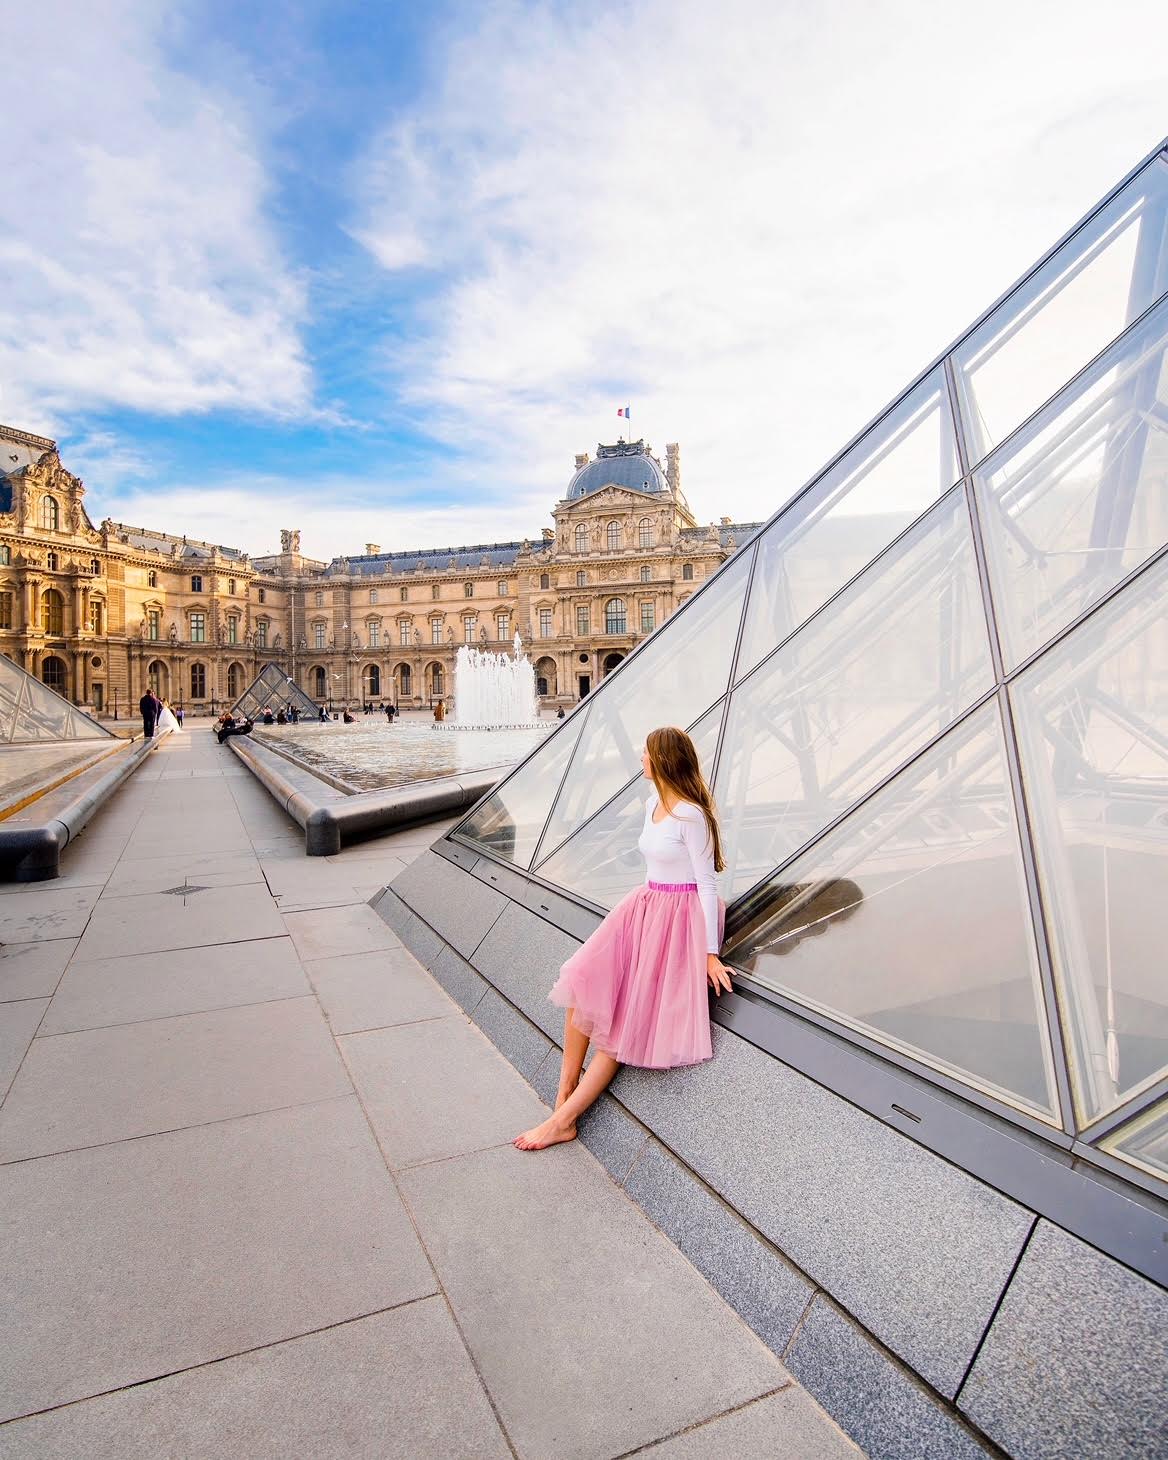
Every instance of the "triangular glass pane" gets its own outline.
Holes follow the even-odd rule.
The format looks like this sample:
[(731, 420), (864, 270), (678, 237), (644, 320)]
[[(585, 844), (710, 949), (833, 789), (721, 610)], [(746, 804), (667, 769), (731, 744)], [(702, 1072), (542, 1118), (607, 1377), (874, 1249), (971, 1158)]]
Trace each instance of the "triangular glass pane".
[(1026, 280), (964, 341), (954, 355), (970, 458), (978, 461), (1168, 290), (1168, 166), (1161, 155), (1143, 168), (1113, 200), (1077, 232), (1033, 275)]
[(656, 726), (668, 725), (688, 726), (726, 692), (750, 567), (749, 551), (730, 560), (701, 593), (672, 616), (613, 678), (602, 682), (592, 698), (588, 728), (554, 809), (543, 846), (545, 852), (562, 842), (626, 782), (638, 775), (645, 734)]
[(70, 704), (65, 698), (4, 656), (0, 655), (0, 744), (45, 741), (114, 738), (113, 733)]
[(1020, 662), (1168, 541), (1168, 300), (1013, 439), (976, 476), (1005, 657), (1011, 666)]
[(458, 826), (453, 833), (520, 867), (527, 868), (530, 864), (551, 807), (587, 715), (587, 706), (582, 706), (535, 754), (527, 760)]
[(1168, 1071), (1168, 981), (1164, 973), (1168, 933), (1168, 579), (1168, 559), (1163, 558), (1035, 663), (1012, 687), (1024, 779), (1035, 830), (1036, 853), (1072, 1067), (1072, 1082), (1082, 1124), (1096, 1120)]
[(733, 692), (715, 790), (725, 829), (727, 897), (738, 897), (952, 722), (993, 685), (993, 670), (964, 488), (958, 487)]
[(936, 370), (904, 398), (808, 490), (792, 502), (760, 538), (758, 566), (751, 591), (738, 667), (739, 675), (755, 665), (802, 624), (959, 478), (959, 472), (947, 392), (942, 371)]
[[(537, 865), (538, 876), (596, 903), (610, 908), (645, 880), (645, 863), (637, 845), (644, 823), (646, 799), (653, 786), (641, 776), (625, 787), (612, 803), (548, 858)], [(713, 707), (690, 731), (704, 774), (709, 775), (715, 753), (723, 705)]]
[(232, 707), (232, 714), (254, 720), (270, 708), (274, 715), (281, 709), (287, 710), (294, 705), (301, 717), (316, 720), (319, 715), (318, 705), (280, 668), (272, 662), (266, 664), (254, 681)]
[(1163, 1178), (1168, 1176), (1168, 1100), (1164, 1100), (1128, 1124), (1102, 1143), (1103, 1149), (1139, 1167), (1150, 1174)]
[(998, 709), (993, 702), (970, 716), (812, 847), (730, 910), (726, 957), (763, 984), (998, 1099), (1057, 1123), (1057, 1105), (1040, 988), (1039, 970)]

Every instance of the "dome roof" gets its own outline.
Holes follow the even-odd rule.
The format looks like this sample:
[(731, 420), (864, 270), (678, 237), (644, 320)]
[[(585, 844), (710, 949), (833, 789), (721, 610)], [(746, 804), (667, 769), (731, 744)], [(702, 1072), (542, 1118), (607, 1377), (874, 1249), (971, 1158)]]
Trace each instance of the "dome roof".
[(614, 446), (598, 445), (596, 459), (580, 467), (573, 476), (566, 494), (567, 500), (576, 500), (611, 484), (650, 494), (666, 490), (666, 481), (660, 465), (648, 452), (643, 440), (633, 443), (620, 442)]

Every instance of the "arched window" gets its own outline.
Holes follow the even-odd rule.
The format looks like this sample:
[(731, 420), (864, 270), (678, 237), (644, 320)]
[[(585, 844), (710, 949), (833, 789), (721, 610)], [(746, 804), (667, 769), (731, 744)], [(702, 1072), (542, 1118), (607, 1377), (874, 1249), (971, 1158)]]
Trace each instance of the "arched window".
[(619, 598), (614, 598), (607, 601), (605, 605), (605, 632), (609, 634), (624, 634), (626, 630), (626, 606), (624, 600)]
[(11, 561), (11, 552), (8, 544), (0, 544), (0, 565), (5, 566), (10, 565)]
[(647, 565), (642, 565), (640, 569), (640, 580), (642, 583), (651, 581), (651, 568)]
[(643, 549), (654, 547), (654, 526), (651, 518), (642, 518), (638, 524), (638, 547)]
[(324, 607), (324, 592), (317, 590), (314, 595), (314, 605), (317, 607)]
[(92, 576), (99, 576), (101, 572), (101, 565), (98, 559), (95, 558), (91, 560), (90, 569)]
[(444, 676), (443, 665), (433, 662), (430, 666), (430, 693), (432, 697), (440, 697), (445, 693), (444, 684)]
[(206, 666), (201, 663), (195, 663), (190, 666), (190, 694), (192, 699), (202, 699), (206, 697)]
[(230, 699), (235, 700), (240, 696), (243, 688), (242, 678), (243, 674), (242, 666), (237, 662), (233, 662), (228, 666), (227, 681), (227, 694)]
[(473, 582), (467, 582), (463, 584), (464, 598), (471, 598), (474, 594), (474, 586)]
[(51, 530), (58, 530), (60, 517), (59, 505), (56, 499), (51, 496), (45, 496), (41, 502), (41, 528)]
[(42, 663), (42, 680), (48, 686), (64, 696), (67, 692), (67, 675), (66, 666), (63, 660), (56, 656), (47, 656)]
[(586, 525), (581, 523), (576, 526), (574, 532), (574, 548), (577, 553), (583, 553), (587, 551), (588, 547), (588, 537)]
[(151, 588), (157, 588), (157, 573), (154, 569), (147, 572), (147, 586)]
[(375, 588), (371, 588), (369, 592), (369, 603), (374, 606), (378, 601), (378, 590)]
[(404, 697), (409, 697), (412, 693), (412, 687), (411, 670), (409, 664), (400, 664), (397, 671), (397, 676), (399, 688), (399, 694)]
[(321, 666), (315, 666), (312, 671), (314, 688), (313, 693), (315, 698), (324, 699), (327, 695), (327, 679), (326, 670)]
[(683, 581), (692, 581), (694, 576), (694, 569), (692, 563), (687, 563), (683, 565), (682, 574)]
[(51, 636), (61, 636), (63, 632), (63, 613), (64, 601), (62, 596), (57, 590), (49, 589), (41, 594), (41, 628), (44, 633)]
[(608, 522), (607, 529), (607, 546), (609, 551), (619, 550), (621, 546), (621, 527), (620, 523), (616, 521)]
[(540, 573), (539, 586), (541, 590), (546, 590), (550, 588), (550, 575), (547, 573)]
[(148, 666), (147, 673), (149, 686), (159, 697), (164, 697), (168, 694), (169, 672), (165, 663), (159, 660), (153, 660)]
[(366, 666), (363, 671), (362, 680), (363, 695), (366, 700), (379, 697), (381, 693), (380, 678), (380, 667), (374, 664)]

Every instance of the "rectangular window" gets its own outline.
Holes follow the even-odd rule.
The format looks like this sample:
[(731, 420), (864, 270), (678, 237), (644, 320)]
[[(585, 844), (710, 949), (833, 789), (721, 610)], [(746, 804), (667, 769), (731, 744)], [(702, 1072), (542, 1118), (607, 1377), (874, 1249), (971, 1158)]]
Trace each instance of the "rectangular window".
[(265, 602), (266, 596), (266, 590), (262, 587), (258, 589), (258, 602), (262, 604)]
[(11, 560), (11, 551), (8, 544), (0, 544), (0, 566), (6, 566), (10, 564)]
[(12, 622), (13, 604), (13, 593), (9, 591), (0, 592), (0, 629), (10, 629), (14, 626)]
[(509, 616), (505, 613), (496, 614), (497, 640), (506, 640), (509, 636)]
[(194, 643), (200, 643), (205, 642), (205, 615), (201, 613), (191, 613), (190, 618), (190, 640)]
[(234, 596), (236, 593), (236, 580), (232, 578), (228, 580), (228, 592), (230, 596)]
[(201, 575), (193, 575), (190, 580), (191, 584), (191, 591), (194, 593), (201, 593), (203, 590), (203, 584)]
[(371, 605), (375, 605), (378, 601), (378, 590), (374, 588), (369, 591), (369, 601)]
[(576, 609), (576, 630), (578, 635), (585, 636), (590, 633), (590, 607), (586, 604), (577, 604)]
[(256, 627), (256, 644), (258, 648), (266, 648), (268, 640), (268, 625), (267, 621), (259, 621)]
[(431, 643), (439, 646), (442, 642), (442, 621), (434, 618), (431, 622)]
[(654, 603), (643, 602), (640, 606), (641, 632), (647, 634), (653, 631), (655, 627), (655, 607)]
[(464, 642), (469, 644), (474, 642), (474, 634), (475, 622), (474, 618), (469, 616), (464, 618), (463, 622), (464, 626)]
[(576, 584), (579, 588), (587, 585), (587, 572), (584, 570), (577, 570), (576, 575)]
[(317, 649), (323, 649), (327, 646), (325, 642), (326, 626), (324, 623), (317, 623), (313, 625), (314, 639), (314, 647)]
[(440, 585), (434, 584), (431, 589), (431, 595), (433, 600), (439, 599), (440, 595)]
[(380, 622), (374, 621), (368, 625), (369, 647), (376, 648), (380, 646)]
[(206, 697), (206, 675), (205, 666), (201, 664), (193, 664), (190, 669), (191, 689), (191, 698), (196, 699), (201, 699)]
[(642, 565), (640, 569), (640, 582), (649, 582), (651, 579), (651, 568), (646, 565)]
[(147, 617), (148, 633), (148, 638), (153, 641), (159, 640), (160, 636), (160, 611), (152, 609), (148, 611)]
[(508, 583), (504, 580), (499, 580), (497, 584), (497, 595), (503, 597), (508, 595)]
[(399, 624), (399, 642), (402, 647), (407, 646), (412, 642), (411, 627), (408, 621), (401, 621)]
[(227, 642), (235, 645), (238, 641), (238, 619), (234, 616), (230, 616), (227, 621)]
[(541, 608), (539, 611), (539, 636), (544, 638), (551, 637), (553, 632), (552, 623), (553, 612), (551, 608)]

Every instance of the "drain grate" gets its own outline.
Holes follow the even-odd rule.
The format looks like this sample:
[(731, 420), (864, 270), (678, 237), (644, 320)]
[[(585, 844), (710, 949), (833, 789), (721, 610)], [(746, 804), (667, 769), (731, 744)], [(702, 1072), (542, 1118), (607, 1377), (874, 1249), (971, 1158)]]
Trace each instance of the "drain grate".
[(162, 895), (166, 895), (185, 896), (201, 892), (210, 889), (204, 886), (185, 883), (183, 885), (164, 890)]

